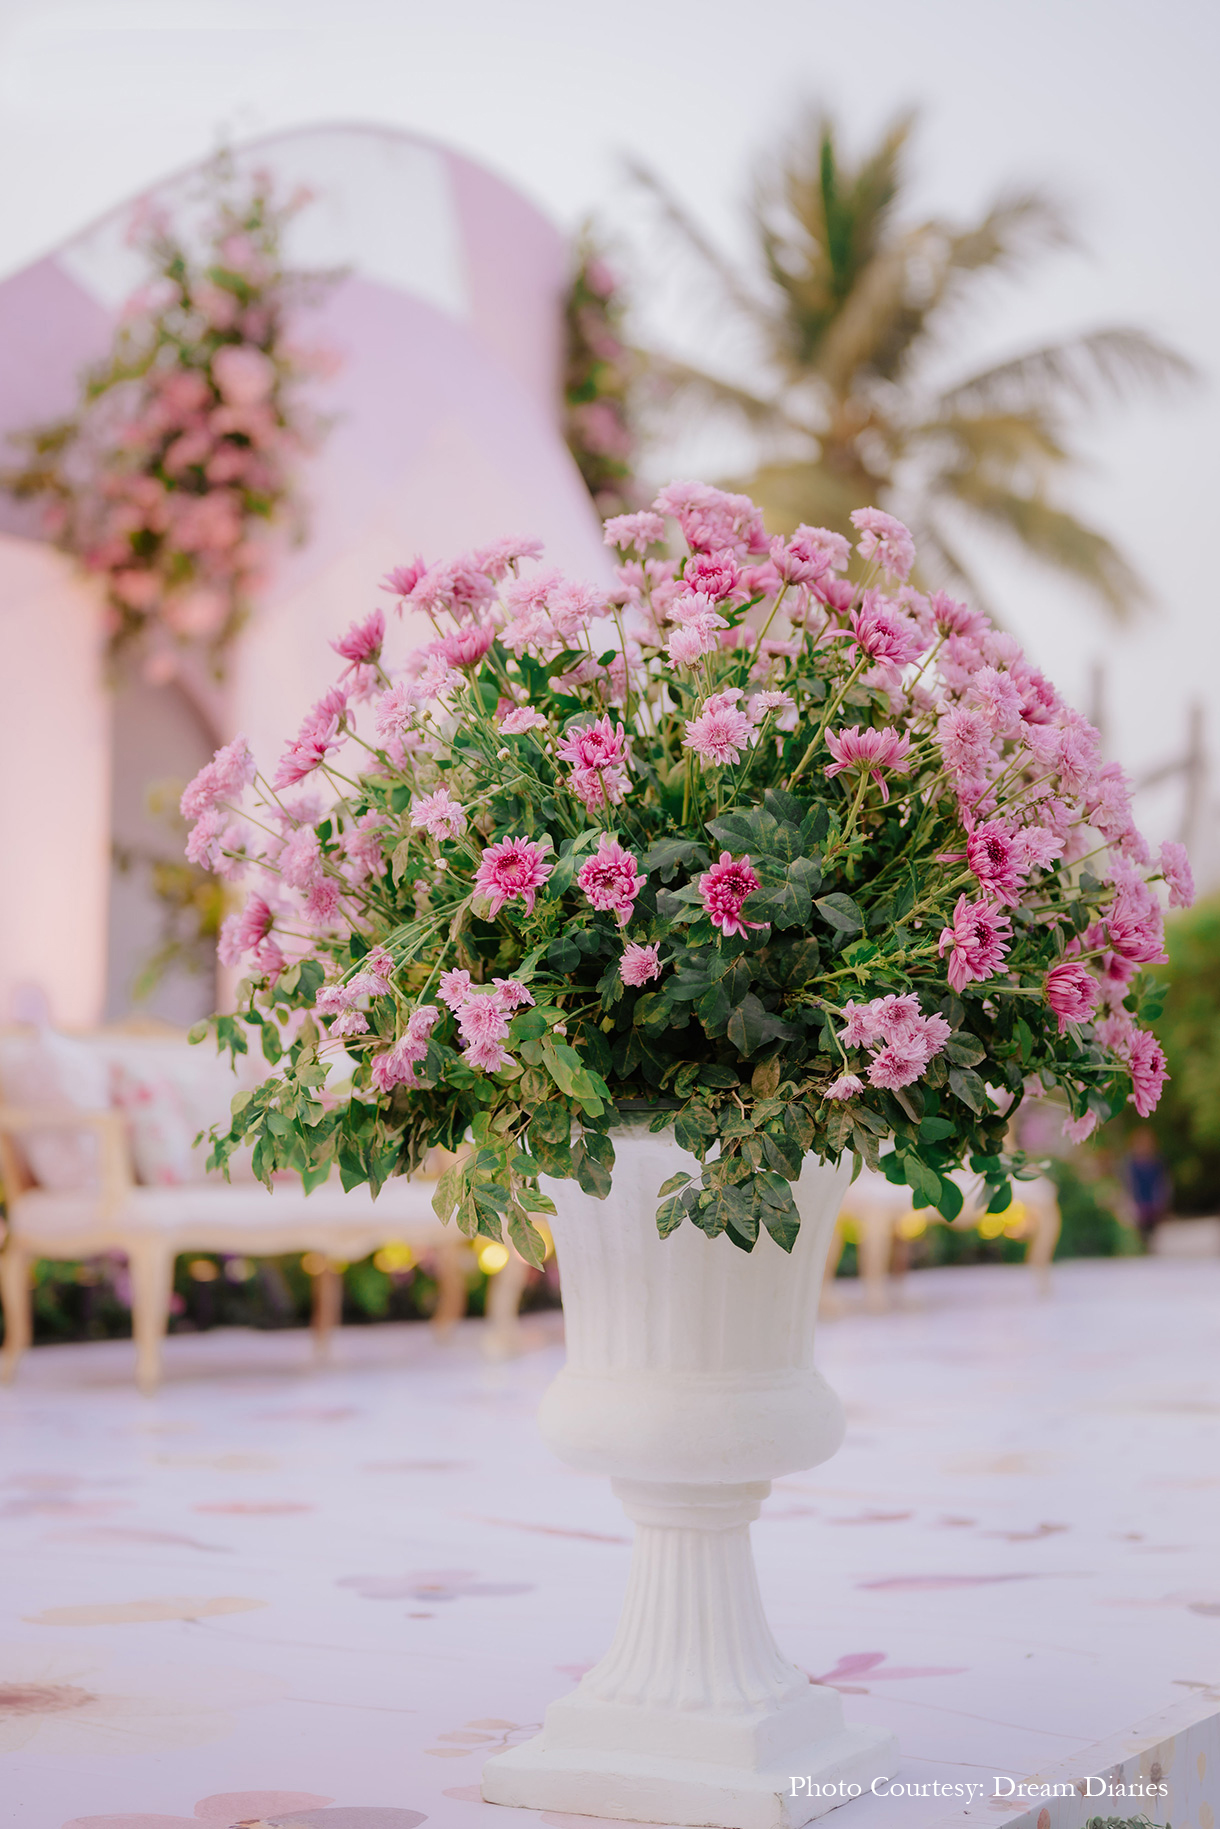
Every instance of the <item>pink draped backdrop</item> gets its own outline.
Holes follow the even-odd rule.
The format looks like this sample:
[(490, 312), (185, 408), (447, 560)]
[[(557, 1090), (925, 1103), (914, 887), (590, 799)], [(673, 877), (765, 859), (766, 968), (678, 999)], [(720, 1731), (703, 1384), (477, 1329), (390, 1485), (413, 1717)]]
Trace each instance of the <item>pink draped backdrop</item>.
[[(549, 559), (579, 578), (604, 579), (607, 563), (595, 515), (559, 431), (561, 312), (567, 253), (562, 237), (530, 204), (489, 173), (448, 151), (399, 132), (356, 127), (298, 130), (242, 150), (240, 165), (270, 168), (287, 189), (305, 181), (317, 199), (294, 224), (288, 257), (302, 264), (346, 269), (322, 305), (302, 315), (301, 337), (330, 346), (341, 360), (332, 379), (315, 384), (314, 402), (332, 427), (301, 479), (310, 514), (306, 544), (282, 553), (220, 691), (183, 681), (218, 741), (244, 729), (266, 763), (336, 670), (328, 639), (377, 600), (376, 581), (389, 566), (419, 553), (432, 560), (511, 533), (542, 537)], [(0, 1021), (12, 1015), (21, 986), (41, 986), (59, 1023), (96, 1023), (105, 1007), (111, 808), (142, 793), (143, 781), (111, 780), (111, 707), (104, 675), (97, 591), (43, 543), (29, 509), (0, 500), (0, 851), (6, 862), (7, 892), (0, 902)], [(127, 206), (0, 286), (0, 435), (70, 410), (80, 369), (106, 351), (121, 303), (142, 275), (125, 238)], [(194, 768), (199, 729), (184, 730), (181, 755), (154, 758), (161, 776)], [(189, 172), (158, 189), (171, 205), (189, 194)]]

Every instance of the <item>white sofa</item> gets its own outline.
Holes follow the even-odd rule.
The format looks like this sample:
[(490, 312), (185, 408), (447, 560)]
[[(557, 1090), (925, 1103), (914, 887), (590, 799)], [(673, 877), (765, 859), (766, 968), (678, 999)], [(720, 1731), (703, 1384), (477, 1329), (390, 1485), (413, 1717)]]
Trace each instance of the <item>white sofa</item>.
[[(240, 1084), (222, 1062), (176, 1037), (105, 1034), (78, 1039), (30, 1032), (0, 1036), (0, 1169), (7, 1221), (0, 1256), (0, 1296), (6, 1325), (1, 1371), (10, 1380), (31, 1338), (31, 1269), (36, 1259), (82, 1260), (109, 1252), (123, 1255), (129, 1263), (138, 1382), (145, 1391), (157, 1388), (177, 1254), (201, 1251), (255, 1257), (309, 1251), (327, 1264), (313, 1278), (315, 1346), (323, 1354), (339, 1312), (341, 1284), (331, 1265), (361, 1258), (387, 1244), (403, 1243), (435, 1260), (440, 1288), (433, 1324), (444, 1329), (464, 1314), (471, 1251), (464, 1237), (439, 1222), (431, 1208), (433, 1180), (395, 1178), (374, 1201), (365, 1187), (345, 1193), (335, 1178), (306, 1195), (294, 1179), (268, 1189), (248, 1175), (231, 1183), (206, 1174), (190, 1140), (201, 1126), (224, 1117), (229, 1099)], [(513, 1252), (489, 1286), (485, 1347), (495, 1357), (517, 1349), (517, 1309), (528, 1271)]]

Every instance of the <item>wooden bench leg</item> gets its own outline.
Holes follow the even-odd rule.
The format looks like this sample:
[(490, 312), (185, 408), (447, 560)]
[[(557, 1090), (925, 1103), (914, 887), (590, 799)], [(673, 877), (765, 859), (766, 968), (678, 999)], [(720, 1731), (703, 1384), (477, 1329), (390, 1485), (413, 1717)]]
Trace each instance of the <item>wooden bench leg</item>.
[(1038, 1296), (1049, 1297), (1052, 1291), (1051, 1265), (1061, 1229), (1061, 1218), (1057, 1200), (1038, 1201), (1033, 1213), (1033, 1228), (1027, 1248), (1026, 1262), (1034, 1271)]
[(893, 1230), (890, 1213), (882, 1211), (868, 1214), (858, 1221), (858, 1257), (865, 1307), (869, 1313), (884, 1313), (888, 1308), (888, 1282)]
[(160, 1384), (162, 1348), (168, 1323), (173, 1280), (174, 1252), (162, 1241), (143, 1241), (127, 1247), (132, 1293), (132, 1322), (137, 1354), (137, 1384), (145, 1394), (153, 1394)]
[(468, 1301), (467, 1272), (469, 1248), (461, 1235), (438, 1246), (437, 1257), (438, 1299), (432, 1318), (433, 1329), (442, 1334), (451, 1330), (465, 1315)]
[(490, 1278), (486, 1299), (486, 1323), (482, 1343), (484, 1355), (493, 1359), (503, 1359), (515, 1356), (521, 1351), (521, 1331), (519, 1315), (519, 1304), (529, 1278), (529, 1266), (513, 1249), (506, 1264)]
[(0, 1356), (0, 1379), (7, 1383), (13, 1380), (22, 1354), (32, 1344), (32, 1298), (29, 1255), (11, 1240), (0, 1254), (0, 1304), (3, 1310), (5, 1329), (3, 1352)]
[(341, 1323), (343, 1285), (341, 1275), (330, 1262), (312, 1278), (312, 1300), (311, 1323), (315, 1356), (319, 1360), (329, 1359), (333, 1329)]
[(844, 1216), (840, 1214), (836, 1220), (825, 1264), (819, 1302), (819, 1314), (828, 1318), (839, 1315), (842, 1311), (842, 1305), (836, 1290), (836, 1273), (841, 1260), (845, 1244)]

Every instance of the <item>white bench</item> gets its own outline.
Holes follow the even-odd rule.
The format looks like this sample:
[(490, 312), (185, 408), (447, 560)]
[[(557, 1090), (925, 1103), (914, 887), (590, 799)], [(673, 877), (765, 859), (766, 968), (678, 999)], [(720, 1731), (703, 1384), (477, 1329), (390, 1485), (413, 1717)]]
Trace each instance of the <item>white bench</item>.
[[(932, 1209), (914, 1210), (910, 1188), (890, 1183), (884, 1176), (865, 1167), (849, 1189), (843, 1202), (827, 1262), (823, 1294), (824, 1311), (835, 1313), (834, 1275), (850, 1233), (856, 1244), (864, 1305), (869, 1312), (882, 1313), (889, 1307), (890, 1277), (902, 1278), (904, 1267), (891, 1272), (894, 1242), (916, 1238), (931, 1223), (947, 1224), (958, 1232), (989, 1224), (980, 1177), (960, 1169), (951, 1176), (966, 1197), (963, 1211), (954, 1222), (943, 1222)], [(1013, 1204), (1005, 1216), (990, 1216), (994, 1233), (1026, 1242), (1026, 1263), (1033, 1269), (1039, 1294), (1050, 1292), (1050, 1267), (1061, 1228), (1057, 1191), (1050, 1179), (1041, 1178), (1013, 1184)]]
[[(175, 1257), (190, 1251), (252, 1257), (313, 1252), (325, 1265), (313, 1279), (313, 1325), (316, 1350), (323, 1355), (340, 1314), (341, 1282), (333, 1266), (365, 1257), (385, 1245), (402, 1242), (436, 1262), (439, 1288), (433, 1326), (448, 1329), (465, 1313), (472, 1249), (455, 1227), (442, 1225), (431, 1208), (434, 1180), (393, 1178), (374, 1202), (366, 1187), (345, 1192), (335, 1178), (306, 1195), (297, 1182), (278, 1183), (270, 1191), (254, 1179), (229, 1183), (217, 1176), (171, 1185), (138, 1185), (133, 1174), (129, 1121), (120, 1110), (15, 1104), (12, 1071), (7, 1076), (8, 1103), (0, 1106), (0, 1174), (7, 1217), (0, 1257), (0, 1298), (6, 1327), (0, 1374), (10, 1380), (32, 1338), (31, 1272), (36, 1259), (76, 1261), (108, 1253), (122, 1254), (129, 1266), (138, 1383), (145, 1390), (156, 1389), (170, 1305)], [(518, 1307), (529, 1269), (514, 1251), (489, 1283), (485, 1351), (501, 1358), (518, 1350)], [(34, 1136), (46, 1143), (58, 1135), (78, 1145), (89, 1136), (95, 1140), (88, 1186), (61, 1189), (38, 1185), (30, 1168), (29, 1145)]]

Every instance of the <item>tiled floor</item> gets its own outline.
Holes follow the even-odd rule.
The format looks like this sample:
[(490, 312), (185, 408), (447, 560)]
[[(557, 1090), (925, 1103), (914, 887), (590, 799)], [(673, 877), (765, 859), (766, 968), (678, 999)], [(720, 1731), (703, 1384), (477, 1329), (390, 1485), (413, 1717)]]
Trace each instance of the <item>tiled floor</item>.
[[(629, 1529), (604, 1483), (557, 1466), (532, 1427), (537, 1397), (562, 1358), (557, 1316), (531, 1322), (533, 1351), (506, 1366), (483, 1363), (474, 1324), (442, 1347), (420, 1326), (345, 1331), (332, 1369), (312, 1369), (304, 1335), (215, 1334), (170, 1342), (164, 1393), (142, 1401), (129, 1383), (131, 1347), (119, 1344), (37, 1350), (0, 1401), (0, 1822), (4, 1829), (179, 1829), (283, 1816), (329, 1829), (512, 1829), (515, 1817), (477, 1801), (481, 1757), (530, 1733), (545, 1708), (608, 1644), (628, 1564)], [(822, 1366), (848, 1403), (849, 1439), (833, 1463), (779, 1483), (753, 1532), (763, 1588), (779, 1643), (811, 1674), (839, 1685), (852, 1718), (890, 1723), (902, 1739), (905, 1779), (1025, 1776), (1220, 1678), (1220, 1264), (1149, 1260), (1062, 1265), (1044, 1303), (1019, 1269), (937, 1271), (909, 1279), (900, 1312), (877, 1318), (850, 1310), (822, 1328)], [(833, 1818), (844, 1829), (923, 1828), (948, 1814), (944, 1802), (859, 1800)]]

